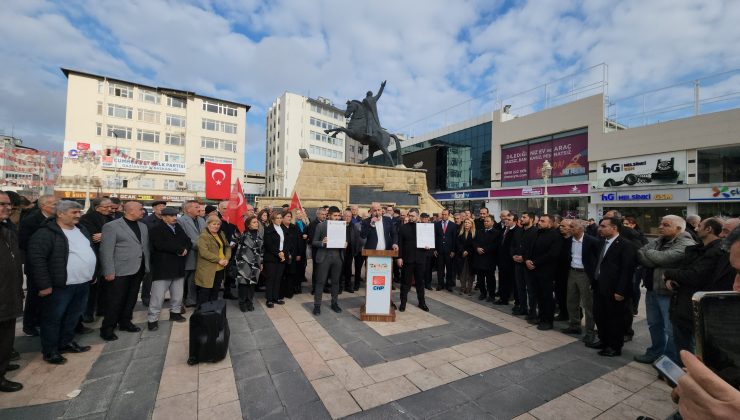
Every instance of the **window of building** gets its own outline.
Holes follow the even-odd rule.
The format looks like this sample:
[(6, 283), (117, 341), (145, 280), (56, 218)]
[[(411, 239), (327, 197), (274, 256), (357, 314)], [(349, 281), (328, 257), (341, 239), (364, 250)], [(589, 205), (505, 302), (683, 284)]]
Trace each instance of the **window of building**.
[(185, 144), (185, 137), (184, 133), (166, 133), (166, 144), (171, 145), (180, 146), (184, 146)]
[(119, 118), (129, 119), (133, 119), (133, 108), (112, 104), (108, 104), (108, 116)]
[(139, 92), (139, 100), (143, 102), (154, 104), (159, 104), (160, 102), (160, 96), (157, 92), (140, 89)]
[(205, 111), (227, 115), (232, 116), (237, 116), (237, 108), (233, 106), (214, 101), (204, 100), (203, 105), (203, 110)]
[(186, 99), (182, 98), (168, 96), (167, 99), (167, 105), (174, 108), (186, 108)]
[(205, 137), (201, 137), (201, 148), (211, 149), (224, 150), (232, 152), (237, 152), (236, 141)]
[(160, 112), (143, 109), (138, 109), (138, 120), (143, 122), (152, 123), (160, 123)]
[(167, 180), (164, 180), (164, 189), (167, 190), (172, 191), (177, 189), (178, 187), (178, 180), (169, 179), (165, 179)]
[(165, 152), (164, 155), (164, 162), (180, 163), (184, 163), (185, 162), (185, 158), (183, 154), (173, 153), (169, 152)]
[(97, 102), (97, 106), (96, 111), (97, 115), (102, 115), (103, 111), (103, 106), (102, 102)]
[(129, 99), (133, 98), (133, 87), (125, 85), (117, 84), (109, 84), (109, 95), (120, 97), (129, 98)]
[(101, 136), (102, 134), (102, 124), (100, 123), (96, 123), (96, 134), (97, 136)]
[(136, 153), (136, 159), (142, 160), (153, 161), (157, 161), (159, 157), (159, 153), (155, 151), (139, 150)]
[(113, 188), (118, 189), (123, 188), (123, 178), (111, 176), (110, 176), (106, 178), (106, 186), (109, 188)]
[(120, 139), (131, 140), (132, 138), (132, 129), (128, 127), (119, 126), (115, 125), (107, 125), (107, 137)]
[(205, 191), (205, 182), (188, 181), (188, 189), (191, 191)]
[(180, 116), (168, 114), (166, 116), (166, 124), (171, 126), (178, 127), (183, 127), (183, 129), (186, 125), (186, 119), (184, 116)]
[(97, 90), (99, 94), (103, 94), (104, 82), (100, 80), (98, 82), (98, 90)]
[(137, 183), (139, 188), (146, 189), (154, 189), (155, 187), (155, 180), (151, 178), (141, 178), (143, 179), (139, 179)]
[(212, 156), (205, 155), (201, 155), (200, 158), (201, 160), (219, 163), (228, 163), (234, 165), (235, 163), (235, 159), (227, 158)]
[(159, 131), (141, 130), (140, 128), (137, 132), (137, 140), (139, 141), (155, 143), (159, 143)]
[(314, 130), (310, 132), (311, 139), (329, 144), (340, 146), (344, 145), (343, 139), (339, 138), (332, 137), (323, 133), (315, 132)]
[(321, 156), (339, 160), (344, 160), (344, 153), (339, 151), (329, 149), (313, 145), (310, 145), (309, 150), (309, 154), (313, 156)]
[(735, 182), (740, 181), (740, 145), (702, 150), (698, 150), (698, 183), (714, 183)]

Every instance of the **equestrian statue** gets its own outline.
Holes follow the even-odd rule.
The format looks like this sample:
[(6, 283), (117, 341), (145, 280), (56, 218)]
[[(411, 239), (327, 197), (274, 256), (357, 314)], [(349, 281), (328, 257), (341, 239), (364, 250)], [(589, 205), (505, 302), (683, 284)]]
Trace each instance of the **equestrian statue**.
[[(378, 92), (374, 97), (372, 91), (368, 91), (365, 98), (362, 101), (354, 100), (347, 101), (347, 107), (345, 111), (345, 117), (350, 119), (347, 128), (340, 127), (324, 130), (327, 134), (332, 133), (332, 137), (336, 137), (337, 133), (342, 132), (369, 148), (369, 155), (365, 162), (372, 157), (376, 151), (380, 150), (385, 158), (386, 166), (394, 167), (397, 164), (402, 165), (402, 161), (400, 140), (396, 135), (388, 133), (380, 124), (377, 108), (377, 101), (381, 96), (387, 81), (383, 81)], [(396, 150), (396, 158), (395, 162), (388, 149), (391, 138), (395, 140)]]

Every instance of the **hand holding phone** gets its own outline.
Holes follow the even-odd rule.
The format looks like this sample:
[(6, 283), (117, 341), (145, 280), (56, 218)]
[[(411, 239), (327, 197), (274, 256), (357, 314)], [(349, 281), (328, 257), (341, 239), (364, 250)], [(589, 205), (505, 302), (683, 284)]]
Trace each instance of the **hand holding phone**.
[(685, 374), (685, 371), (675, 363), (669, 358), (667, 356), (663, 355), (656, 360), (653, 364), (654, 368), (663, 376), (668, 384), (673, 388), (677, 386), (679, 378)]

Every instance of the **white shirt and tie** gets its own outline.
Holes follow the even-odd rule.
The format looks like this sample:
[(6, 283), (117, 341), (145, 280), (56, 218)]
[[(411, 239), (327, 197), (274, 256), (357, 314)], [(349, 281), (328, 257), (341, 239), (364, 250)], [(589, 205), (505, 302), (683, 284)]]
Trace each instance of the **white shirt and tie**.
[(384, 232), (383, 221), (381, 217), (376, 223), (375, 221), (375, 228), (378, 239), (377, 241), (376, 250), (385, 250), (386, 248), (385, 237)]

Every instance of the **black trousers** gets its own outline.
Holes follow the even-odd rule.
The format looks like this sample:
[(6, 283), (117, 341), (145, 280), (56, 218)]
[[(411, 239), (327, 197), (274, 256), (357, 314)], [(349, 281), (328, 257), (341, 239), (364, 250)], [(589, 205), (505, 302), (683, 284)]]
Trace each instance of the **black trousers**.
[(340, 285), (343, 284), (345, 290), (353, 290), (352, 271), (354, 261), (351, 253), (345, 253), (342, 265), (342, 271), (341, 275), (342, 277), (342, 281)]
[(609, 347), (615, 350), (621, 350), (623, 343), (625, 332), (624, 313), (626, 309), (625, 300), (620, 302), (615, 300), (613, 296), (604, 296), (594, 291), (593, 300), (593, 310), (594, 320), (597, 326), (599, 339)]
[(15, 319), (11, 318), (0, 322), (0, 378), (4, 378), (10, 359), (13, 349), (15, 333)]
[(338, 294), (341, 284), (341, 272), (343, 261), (339, 250), (328, 250), (322, 262), (316, 265), (317, 269), (316, 285), (316, 289), (314, 293), (314, 305), (321, 305), (322, 298), (327, 282), (331, 282), (331, 288), (330, 290), (332, 303), (337, 303), (338, 299)]
[(539, 318), (540, 322), (552, 323), (554, 320), (554, 305), (553, 292), (554, 284), (551, 270), (540, 269), (540, 270), (530, 272), (530, 276), (534, 278), (536, 282), (536, 288), (537, 304), (539, 311)]
[(401, 302), (406, 302), (413, 280), (416, 291), (418, 303), (420, 304), (425, 304), (425, 298), (424, 277), (427, 270), (427, 265), (422, 262), (413, 262), (411, 263), (404, 263), (402, 270), (402, 278), (400, 296)]
[(141, 288), (141, 298), (143, 303), (148, 303), (150, 299), (151, 293), (152, 281), (152, 277), (151, 273), (146, 273), (143, 277)]
[(27, 273), (27, 288), (25, 300), (23, 319), (23, 329), (37, 328), (40, 326), (41, 312), (41, 299), (38, 295), (38, 291), (35, 286), (29, 275)]
[(295, 280), (296, 292), (300, 292), (301, 284), (306, 281), (305, 275), (307, 266), (306, 256), (302, 256), (300, 261), (296, 261), (296, 265)]
[(101, 327), (101, 331), (112, 331), (117, 325), (124, 326), (131, 324), (134, 309), (137, 299), (140, 286), (144, 273), (143, 263), (138, 273), (124, 276), (116, 276), (114, 280), (107, 283), (105, 287), (107, 294), (105, 317)]
[(240, 303), (253, 302), (254, 294), (255, 292), (253, 283), (249, 285), (245, 284), (238, 284), (238, 298)]
[(514, 267), (510, 265), (500, 264), (498, 265), (499, 273), (499, 299), (504, 302), (508, 303), (511, 297), (512, 291), (514, 290), (515, 280)]
[[(106, 282), (103, 276), (99, 276), (97, 282), (94, 284), (90, 283), (87, 305), (84, 315), (92, 317), (104, 315), (106, 304), (105, 305), (106, 295), (105, 288), (108, 282)], [(151, 283), (148, 290), (151, 291)], [(186, 286), (184, 290), (188, 290)]]
[(438, 288), (454, 288), (456, 283), (455, 277), (456, 275), (454, 260), (449, 253), (443, 253), (438, 253), (437, 262), (437, 276), (438, 280), (437, 285)]
[(432, 274), (433, 260), (431, 256), (427, 256), (423, 264), (425, 268), (424, 279), (424, 286), (431, 289), (432, 285)]
[(292, 298), (295, 290), (294, 282), (295, 274), (295, 262), (291, 262), (290, 264), (286, 264), (283, 273), (280, 283), (278, 299), (282, 299), (285, 297)]
[(476, 279), (481, 295), (487, 297), (493, 298), (495, 294), (496, 290), (496, 279), (494, 270), (476, 270)]
[(530, 308), (535, 308), (536, 306), (535, 302), (529, 300), (529, 296), (527, 292), (527, 269), (523, 264), (519, 263), (515, 263), (514, 269), (515, 275), (515, 279), (517, 294), (519, 301), (519, 306), (522, 311), (529, 312)]
[(278, 301), (281, 281), (285, 268), (285, 264), (278, 262), (264, 262), (265, 282), (266, 291), (265, 289), (267, 303), (268, 302), (273, 302)]
[(315, 260), (316, 253), (318, 248), (314, 247), (311, 247), (312, 253), (312, 259), (311, 257), (312, 265), (312, 290), (315, 289), (316, 285), (316, 280), (318, 265)]
[(357, 290), (362, 286), (362, 268), (365, 262), (365, 257), (360, 254), (353, 256), (354, 268), (354, 285)]
[(558, 268), (555, 279), (554, 290), (555, 297), (559, 311), (559, 316), (568, 318), (567, 301), (567, 286), (569, 270), (569, 266), (567, 271), (562, 268)]
[(214, 275), (213, 287), (209, 288), (203, 287), (196, 285), (196, 289), (197, 293), (196, 302), (198, 306), (202, 304), (210, 301), (214, 301), (218, 299), (218, 294), (222, 284), (224, 282), (226, 270), (218, 270)]

